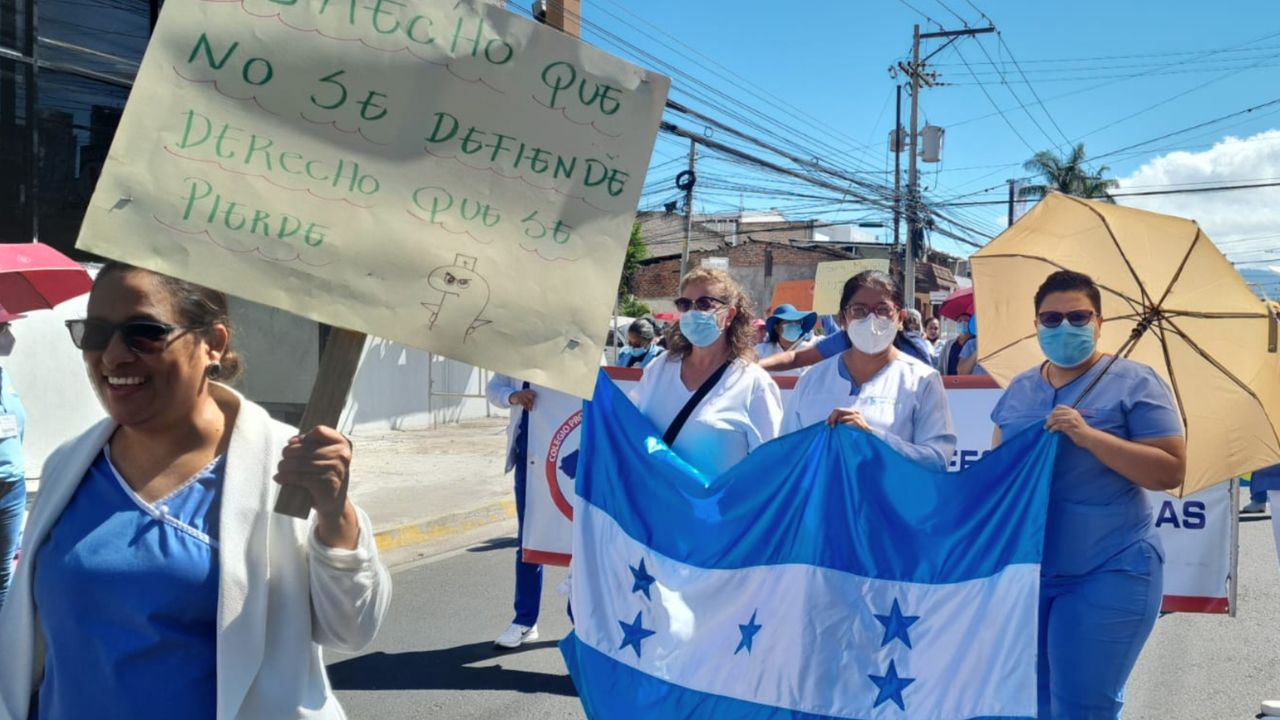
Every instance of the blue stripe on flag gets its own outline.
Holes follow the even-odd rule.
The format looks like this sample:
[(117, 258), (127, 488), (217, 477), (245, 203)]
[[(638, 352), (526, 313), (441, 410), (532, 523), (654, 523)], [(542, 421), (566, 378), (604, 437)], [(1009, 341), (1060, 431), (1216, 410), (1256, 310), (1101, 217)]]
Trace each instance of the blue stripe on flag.
[[(602, 372), (584, 418), (577, 492), (582, 499), (612, 516), (628, 535), (666, 557), (697, 567), (728, 569), (783, 563), (809, 564), (873, 578), (926, 583), (950, 583), (992, 576), (1011, 563), (1040, 563), (1049, 481), (1059, 438), (1035, 427), (1008, 439), (979, 463), (959, 473), (932, 472), (902, 457), (875, 436), (843, 426), (833, 429), (818, 425), (765, 444), (720, 478), (707, 478), (692, 470), (661, 442), (660, 433)], [(848, 544), (830, 543), (832, 538), (848, 539)]]
[[(614, 720), (654, 720), (658, 718), (732, 718), (736, 720), (850, 720), (790, 710), (692, 690), (646, 674), (613, 659), (579, 640), (573, 632), (558, 644), (578, 691), (587, 717)], [(957, 720), (1035, 720), (1027, 716), (984, 717)]]

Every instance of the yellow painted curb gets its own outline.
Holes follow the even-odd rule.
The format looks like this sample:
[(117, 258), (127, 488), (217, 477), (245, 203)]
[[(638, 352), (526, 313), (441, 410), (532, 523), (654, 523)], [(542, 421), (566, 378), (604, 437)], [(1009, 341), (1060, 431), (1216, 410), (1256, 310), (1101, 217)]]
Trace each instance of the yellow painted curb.
[(375, 531), (375, 542), (380, 553), (410, 547), (459, 535), (493, 523), (516, 518), (516, 509), (514, 498), (498, 501), (470, 510), (387, 529)]

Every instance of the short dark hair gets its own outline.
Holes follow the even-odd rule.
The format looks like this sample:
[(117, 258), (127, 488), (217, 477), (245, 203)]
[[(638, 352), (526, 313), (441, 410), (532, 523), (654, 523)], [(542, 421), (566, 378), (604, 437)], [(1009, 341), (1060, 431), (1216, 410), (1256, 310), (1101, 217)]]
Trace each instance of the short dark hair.
[(136, 272), (145, 272), (155, 277), (177, 311), (182, 324), (206, 333), (215, 325), (220, 324), (228, 328), (228, 344), (219, 361), (220, 371), (216, 379), (220, 382), (231, 384), (243, 374), (244, 365), (238, 353), (232, 349), (230, 337), (232, 326), (229, 316), (228, 301), (225, 293), (170, 276), (116, 261), (110, 261), (100, 269), (94, 285), (113, 274), (125, 275)]
[(896, 307), (901, 308), (902, 304), (897, 285), (889, 275), (877, 270), (865, 270), (855, 275), (846, 282), (842, 290), (839, 309), (839, 314), (843, 316), (844, 311), (853, 296), (863, 287), (879, 290), (888, 295)]
[(1040, 286), (1037, 291), (1034, 299), (1036, 312), (1039, 312), (1040, 306), (1049, 294), (1061, 292), (1081, 292), (1088, 297), (1096, 313), (1101, 316), (1102, 312), (1100, 290), (1089, 275), (1069, 270), (1061, 270), (1050, 274)]

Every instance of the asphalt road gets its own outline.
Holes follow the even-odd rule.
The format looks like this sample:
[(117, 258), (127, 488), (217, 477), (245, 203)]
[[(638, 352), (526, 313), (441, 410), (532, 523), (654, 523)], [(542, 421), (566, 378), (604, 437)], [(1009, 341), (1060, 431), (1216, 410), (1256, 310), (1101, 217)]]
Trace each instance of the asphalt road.
[[(514, 537), (493, 537), (463, 550), (415, 560), (394, 568), (395, 594), (392, 609), (377, 641), (366, 653), (355, 657), (330, 654), (329, 669), (337, 693), (352, 718), (385, 720), (429, 718), (441, 720), (579, 718), (583, 715), (554, 642), (570, 631), (562, 599), (554, 591), (565, 571), (552, 569), (545, 584), (540, 640), (515, 652), (495, 653), (490, 643), (511, 619), (511, 592)], [(1268, 520), (1254, 520), (1241, 523), (1239, 616), (1169, 615), (1160, 620), (1130, 683), (1124, 720), (1232, 720), (1253, 718), (1262, 699), (1280, 699), (1280, 570)]]

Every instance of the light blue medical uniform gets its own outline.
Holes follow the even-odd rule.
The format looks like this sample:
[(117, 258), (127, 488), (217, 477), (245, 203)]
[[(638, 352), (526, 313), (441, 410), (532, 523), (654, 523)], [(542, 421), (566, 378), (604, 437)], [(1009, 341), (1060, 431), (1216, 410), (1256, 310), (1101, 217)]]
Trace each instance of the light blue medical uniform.
[(137, 496), (116, 473), (105, 449), (96, 459), (36, 555), (34, 590), (46, 651), (43, 680), (38, 691), (39, 720), (103, 717), (159, 720), (213, 718), (216, 710), (216, 637), (219, 578), (217, 534), (224, 463), (220, 457), (169, 496), (150, 505)]
[(26, 419), (25, 410), (8, 373), (0, 367), (0, 417), (11, 416), (13, 420), (6, 420), (8, 430), (4, 434), (10, 436), (0, 438), (0, 608), (4, 604), (12, 574), (14, 560), (20, 544), (25, 515), (27, 496), (25, 477), (25, 463), (22, 446)]
[[(1041, 587), (1038, 670), (1040, 717), (1072, 720), (1117, 718), (1122, 706), (1124, 685), (1157, 618), (1162, 598), (1163, 556), (1151, 523), (1151, 511), (1145, 491), (1105, 465), (1092, 454), (1064, 438), (1057, 456), (1048, 512)], [(1090, 426), (1132, 441), (1184, 435), (1172, 392), (1150, 367), (1119, 358), (1106, 372), (1077, 408)], [(1056, 390), (1035, 368), (1013, 379), (991, 415), (1005, 439), (1031, 426), (1041, 426), (1057, 405), (1071, 406), (1107, 365), (1106, 357), (1083, 375)]]

